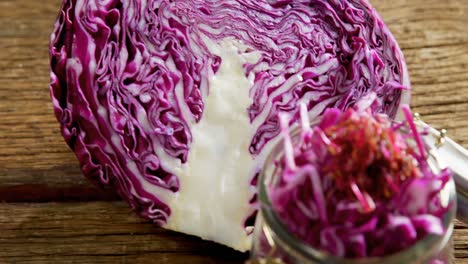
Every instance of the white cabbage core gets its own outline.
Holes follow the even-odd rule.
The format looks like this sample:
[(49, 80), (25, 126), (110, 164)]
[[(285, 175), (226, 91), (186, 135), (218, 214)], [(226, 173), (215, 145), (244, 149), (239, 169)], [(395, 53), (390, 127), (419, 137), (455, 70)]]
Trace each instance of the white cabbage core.
[(254, 131), (249, 119), (247, 109), (253, 101), (249, 96), (249, 91), (253, 84), (253, 75), (246, 77), (242, 66), (246, 63), (255, 63), (260, 58), (259, 54), (254, 52), (246, 53), (246, 48), (241, 42), (231, 39), (226, 39), (216, 44), (205, 38), (206, 44), (212, 53), (221, 57), (222, 61), (219, 71), (209, 80), (209, 94), (205, 101), (205, 109), (201, 121), (191, 127), (193, 138), (187, 163), (171, 168), (180, 181), (180, 190), (168, 203), (171, 209), (171, 215), (165, 228), (199, 236), (204, 239), (215, 241), (232, 247), (243, 252), (250, 248), (250, 241), (243, 224), (250, 211), (249, 199), (252, 195), (250, 181), (255, 169), (255, 161), (248, 150)]

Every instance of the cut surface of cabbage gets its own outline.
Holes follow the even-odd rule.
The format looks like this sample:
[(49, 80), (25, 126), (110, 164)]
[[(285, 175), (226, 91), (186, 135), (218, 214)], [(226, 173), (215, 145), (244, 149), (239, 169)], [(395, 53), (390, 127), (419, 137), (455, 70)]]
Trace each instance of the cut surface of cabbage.
[(244, 251), (249, 249), (251, 225), (257, 207), (255, 186), (259, 171), (270, 149), (279, 138), (278, 112), (287, 112), (294, 123), (299, 117), (299, 103), (304, 101), (311, 117), (319, 116), (328, 107), (346, 109), (371, 92), (376, 93), (381, 106), (375, 110), (396, 117), (399, 103), (408, 101), (409, 78), (403, 56), (395, 40), (378, 15), (365, 0), (72, 0), (65, 0), (51, 36), (50, 48), (51, 62), (51, 95), (56, 115), (67, 143), (76, 154), (84, 175), (102, 187), (112, 187), (140, 215), (166, 228), (198, 236)]

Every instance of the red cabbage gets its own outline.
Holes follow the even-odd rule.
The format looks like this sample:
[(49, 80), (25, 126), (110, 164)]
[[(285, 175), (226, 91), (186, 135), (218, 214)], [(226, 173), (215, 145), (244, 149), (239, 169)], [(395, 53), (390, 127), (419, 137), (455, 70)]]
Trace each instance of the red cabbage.
[(312, 247), (339, 257), (353, 258), (386, 256), (407, 249), (428, 235), (444, 235), (446, 231), (442, 219), (453, 204), (444, 204), (442, 192), (452, 176), (448, 169), (438, 171), (431, 168), (428, 162), (428, 155), (421, 137), (413, 122), (409, 108), (403, 107), (403, 113), (408, 118), (406, 122), (394, 123), (382, 114), (372, 115), (369, 107), (365, 110), (361, 107), (372, 101), (375, 96), (370, 96), (348, 110), (327, 109), (318, 124), (311, 128), (305, 110), (305, 104), (301, 105), (302, 130), (298, 140), (292, 145), (285, 114), (281, 114), (284, 143), (284, 153), (276, 162), (278, 180), (268, 187), (272, 206), (284, 225), (292, 234)]
[[(165, 227), (210, 239), (245, 251), (248, 247), (248, 226), (255, 210), (255, 181), (265, 157), (280, 132), (277, 112), (288, 112), (298, 119), (298, 102), (304, 102), (312, 116), (320, 115), (327, 107), (346, 109), (370, 92), (375, 92), (381, 104), (375, 111), (395, 116), (400, 102), (408, 100), (409, 79), (402, 54), (389, 30), (366, 0), (144, 0), (65, 0), (51, 36), (50, 48), (51, 64), (51, 92), (55, 113), (66, 141), (78, 158), (83, 174), (101, 186), (112, 186), (141, 215)], [(214, 160), (192, 154), (194, 148), (209, 151)], [(245, 133), (241, 136), (222, 126), (223, 115), (227, 124)], [(250, 159), (247, 165), (236, 161), (237, 157)], [(214, 138), (211, 145), (202, 143), (202, 138)], [(232, 234), (221, 235), (219, 230), (232, 230)], [(207, 117), (206, 111), (213, 113), (213, 117)], [(233, 149), (226, 144), (236, 145), (238, 149)], [(213, 103), (206, 105), (211, 95)]]

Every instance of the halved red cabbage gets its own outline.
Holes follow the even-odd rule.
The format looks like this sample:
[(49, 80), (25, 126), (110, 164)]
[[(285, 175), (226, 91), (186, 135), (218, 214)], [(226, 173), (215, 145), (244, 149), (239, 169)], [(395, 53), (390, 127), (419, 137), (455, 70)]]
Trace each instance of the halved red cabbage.
[(328, 107), (347, 108), (371, 91), (377, 94), (381, 107), (375, 110), (395, 117), (401, 99), (407, 101), (408, 75), (402, 54), (389, 30), (366, 0), (85, 0), (65, 0), (51, 36), (51, 93), (56, 116), (61, 125), (63, 137), (77, 155), (83, 174), (100, 185), (114, 187), (136, 212), (162, 226), (222, 243), (240, 250), (249, 249), (249, 225), (256, 209), (255, 186), (258, 171), (280, 132), (277, 115), (279, 111), (291, 113), (294, 122), (298, 116), (298, 102), (305, 102), (311, 116), (318, 116)]

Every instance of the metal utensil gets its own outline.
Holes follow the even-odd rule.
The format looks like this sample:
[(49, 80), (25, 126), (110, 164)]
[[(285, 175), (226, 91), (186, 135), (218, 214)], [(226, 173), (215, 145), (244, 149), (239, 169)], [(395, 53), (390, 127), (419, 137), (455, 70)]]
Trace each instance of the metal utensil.
[(438, 130), (430, 126), (421, 120), (421, 116), (416, 112), (414, 115), (416, 125), (428, 132), (428, 134), (424, 136), (427, 144), (434, 146), (433, 150), (437, 152), (440, 164), (442, 168), (449, 168), (454, 172), (453, 177), (456, 185), (457, 195), (457, 218), (463, 222), (468, 223), (468, 150), (458, 144), (447, 136), (447, 130), (445, 129)]

